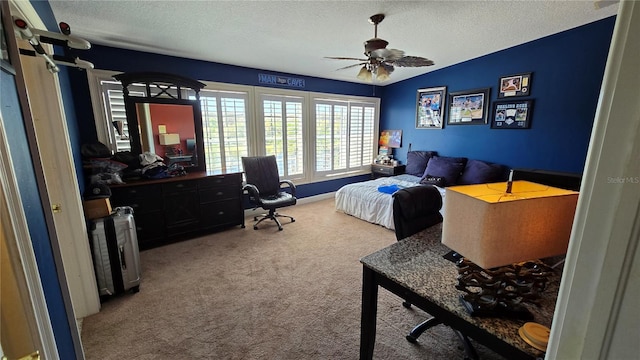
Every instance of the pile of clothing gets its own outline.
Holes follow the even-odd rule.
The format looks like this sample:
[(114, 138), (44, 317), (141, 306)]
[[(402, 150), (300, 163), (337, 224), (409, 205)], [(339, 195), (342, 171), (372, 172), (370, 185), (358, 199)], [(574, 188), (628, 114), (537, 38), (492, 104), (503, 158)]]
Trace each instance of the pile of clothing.
[(154, 153), (149, 152), (145, 152), (139, 155), (140, 166), (141, 164), (142, 168), (141, 172), (143, 177), (151, 179), (157, 179), (171, 177), (168, 171), (168, 168), (165, 164), (163, 158)]

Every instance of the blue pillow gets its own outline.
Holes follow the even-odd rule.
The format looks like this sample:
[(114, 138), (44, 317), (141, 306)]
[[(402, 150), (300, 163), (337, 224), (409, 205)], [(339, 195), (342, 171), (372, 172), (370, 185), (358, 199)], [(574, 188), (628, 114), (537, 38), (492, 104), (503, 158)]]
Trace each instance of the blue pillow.
[(407, 161), (405, 171), (406, 174), (417, 176), (423, 176), (425, 170), (427, 165), (430, 158), (437, 155), (437, 152), (433, 151), (409, 151), (407, 154)]
[(458, 180), (458, 184), (465, 185), (485, 183), (489, 183), (499, 181), (503, 171), (502, 166), (498, 164), (492, 164), (477, 160), (469, 159), (462, 174)]
[(463, 157), (458, 158), (452, 157), (448, 157), (434, 156), (429, 160), (421, 181), (429, 177), (440, 177), (444, 179), (444, 183), (443, 186), (448, 186), (455, 185), (466, 164), (467, 159)]

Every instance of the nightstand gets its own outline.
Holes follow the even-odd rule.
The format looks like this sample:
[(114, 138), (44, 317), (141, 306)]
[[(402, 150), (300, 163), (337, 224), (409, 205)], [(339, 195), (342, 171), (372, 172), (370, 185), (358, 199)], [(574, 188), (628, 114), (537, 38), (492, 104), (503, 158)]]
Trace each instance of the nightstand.
[(395, 166), (389, 165), (371, 164), (371, 176), (373, 179), (381, 177), (385, 177), (403, 174), (405, 171), (405, 165), (399, 165)]

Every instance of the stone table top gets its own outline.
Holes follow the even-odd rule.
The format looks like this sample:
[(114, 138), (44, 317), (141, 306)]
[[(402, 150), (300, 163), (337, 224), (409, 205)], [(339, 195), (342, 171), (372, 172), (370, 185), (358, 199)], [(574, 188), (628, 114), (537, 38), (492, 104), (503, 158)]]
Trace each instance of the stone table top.
[[(463, 292), (456, 289), (457, 279), (457, 268), (454, 263), (442, 257), (451, 250), (441, 243), (442, 224), (438, 224), (371, 254), (359, 259), (363, 265), (395, 282), (473, 325), (487, 331), (511, 345), (535, 357), (544, 357), (544, 353), (527, 344), (519, 335), (518, 330), (526, 321), (522, 320), (484, 317), (473, 317), (467, 313), (459, 298)], [(559, 284), (560, 274), (555, 273), (549, 280), (547, 288), (542, 294), (542, 298), (539, 306), (524, 304), (532, 313), (534, 317), (532, 321), (546, 326), (550, 328), (555, 306)]]

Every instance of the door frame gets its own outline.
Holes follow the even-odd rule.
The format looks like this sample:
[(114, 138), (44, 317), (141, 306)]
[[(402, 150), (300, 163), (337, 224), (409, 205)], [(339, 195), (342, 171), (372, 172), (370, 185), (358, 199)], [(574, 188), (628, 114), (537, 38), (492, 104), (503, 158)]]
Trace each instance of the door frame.
[[(38, 150), (33, 117), (29, 102), (28, 92), (24, 81), (16, 37), (12, 31), (13, 27), (12, 14), (20, 13), (20, 17), (27, 14), (23, 19), (35, 26), (44, 25), (29, 1), (10, 0), (2, 2), (2, 14), (3, 28), (7, 31), (6, 36), (7, 47), (14, 71), (15, 83), (29, 148), (29, 155), (32, 160), (34, 173), (47, 230), (47, 234), (51, 245), (50, 250), (55, 266), (55, 270), (59, 288), (61, 301), (65, 311), (66, 323), (75, 359), (85, 359), (77, 323), (75, 318), (66, 275), (65, 271), (50, 200), (48, 194), (43, 168), (42, 159)], [(46, 359), (59, 359), (59, 353), (56, 339), (53, 335), (53, 329), (46, 302), (44, 306), (46, 311), (36, 313), (41, 331), (45, 334), (51, 334), (51, 339), (43, 338), (49, 355)], [(42, 295), (44, 299), (43, 285), (40, 281), (38, 266), (35, 257), (34, 249), (32, 247), (32, 256), (20, 254), (22, 263), (30, 269), (35, 269), (42, 291)], [(27, 224), (26, 214), (23, 210), (12, 213), (12, 216)], [(4, 189), (11, 190), (10, 195), (19, 194), (18, 187)], [(62, 103), (59, 90), (54, 97), (57, 102)], [(31, 247), (31, 237), (27, 230), (26, 237)], [(10, 162), (7, 167), (13, 174), (14, 168)], [(35, 303), (39, 299), (31, 299)], [(57, 329), (61, 324), (56, 323)], [(9, 159), (7, 155), (2, 159)], [(57, 303), (58, 298), (52, 300)], [(37, 297), (39, 294), (30, 294)], [(9, 154), (8, 147), (5, 152)]]
[(24, 306), (27, 313), (28, 326), (37, 348), (40, 352), (43, 359), (59, 359), (56, 343), (38, 270), (29, 232), (8, 146), (2, 115), (0, 113), (0, 218), (2, 230), (5, 234), (9, 254), (12, 259), (20, 259), (21, 266), (12, 263), (18, 285), (21, 299), (30, 299), (30, 303)]

